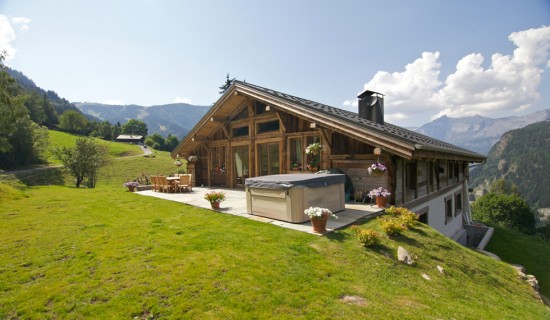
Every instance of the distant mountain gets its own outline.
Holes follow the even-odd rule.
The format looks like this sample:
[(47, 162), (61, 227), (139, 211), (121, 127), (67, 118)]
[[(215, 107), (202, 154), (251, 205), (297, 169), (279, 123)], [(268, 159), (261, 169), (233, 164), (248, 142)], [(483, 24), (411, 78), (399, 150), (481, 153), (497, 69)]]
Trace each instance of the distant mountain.
[(503, 178), (510, 183), (516, 184), (522, 197), (526, 199), (532, 207), (541, 208), (550, 208), (550, 119), (542, 122), (532, 124), (520, 129), (516, 129), (505, 133), (489, 152), (486, 163), (471, 172), (471, 186), (485, 188), (496, 179)]
[[(23, 89), (29, 92), (35, 93), (43, 97), (45, 96), (53, 105), (57, 113), (61, 114), (65, 111), (70, 110), (74, 110), (80, 112), (75, 105), (71, 103), (67, 100), (63, 98), (59, 97), (57, 93), (51, 90), (45, 90), (37, 86), (34, 81), (29, 78), (21, 72), (10, 68), (6, 67), (6, 70), (10, 76), (16, 80)], [(98, 120), (89, 116), (89, 120)]]
[(208, 111), (211, 106), (198, 106), (181, 103), (170, 104), (147, 107), (136, 105), (125, 105), (125, 106), (94, 103), (80, 103), (76, 102), (76, 107), (85, 113), (102, 120), (106, 120), (113, 124), (119, 122), (122, 124), (126, 123), (129, 119), (137, 119), (146, 123), (148, 128), (148, 134), (158, 133), (165, 137), (169, 134), (175, 135), (178, 139), (182, 139)]
[(415, 131), (462, 147), (485, 155), (490, 149), (500, 138), (504, 133), (510, 130), (524, 127), (530, 124), (550, 119), (550, 108), (524, 116), (517, 116), (494, 119), (480, 116), (457, 118), (451, 118), (444, 116), (422, 126)]

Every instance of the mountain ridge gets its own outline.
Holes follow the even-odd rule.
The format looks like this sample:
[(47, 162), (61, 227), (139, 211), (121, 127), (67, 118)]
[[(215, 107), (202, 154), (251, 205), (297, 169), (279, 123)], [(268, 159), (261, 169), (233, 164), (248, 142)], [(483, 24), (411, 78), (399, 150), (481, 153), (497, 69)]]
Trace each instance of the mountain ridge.
[(493, 145), (498, 142), (501, 136), (507, 131), (524, 127), (534, 123), (550, 119), (550, 109), (545, 109), (523, 116), (512, 116), (500, 118), (491, 118), (478, 115), (469, 117), (454, 118), (443, 116), (431, 122), (424, 124), (415, 131), (452, 144), (483, 154), (487, 154)]
[(182, 103), (175, 103), (160, 105), (146, 106), (142, 106), (134, 104), (128, 105), (114, 105), (98, 103), (82, 102), (74, 102), (75, 106), (82, 112), (90, 115), (99, 119), (108, 121), (113, 124), (119, 123), (123, 124), (130, 119), (135, 119), (140, 120), (146, 123), (149, 131), (148, 134), (158, 133), (165, 137), (169, 134), (173, 135), (181, 139), (187, 134), (210, 108), (210, 106), (201, 106)]
[(503, 134), (499, 140), (491, 149), (487, 157), (487, 162), (471, 172), (471, 186), (486, 189), (496, 179), (503, 178), (510, 184), (516, 185), (520, 194), (532, 207), (541, 208), (550, 207), (550, 199), (547, 195), (550, 191), (550, 176), (547, 171), (550, 166), (550, 119), (540, 122), (534, 123), (522, 128), (511, 130)]

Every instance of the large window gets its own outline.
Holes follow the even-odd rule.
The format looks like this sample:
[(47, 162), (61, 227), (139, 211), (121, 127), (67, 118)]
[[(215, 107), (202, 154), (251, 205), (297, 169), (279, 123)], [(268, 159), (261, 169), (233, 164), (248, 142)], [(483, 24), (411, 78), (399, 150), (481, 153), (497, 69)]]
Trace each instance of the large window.
[(299, 171), (303, 170), (303, 165), (304, 151), (301, 138), (292, 138), (294, 139), (289, 139), (289, 146), (290, 150), (289, 154), (290, 164), (290, 169), (294, 171)]
[(258, 123), (257, 126), (257, 133), (259, 134), (268, 132), (279, 131), (279, 120), (273, 120), (273, 121)]
[(272, 175), (280, 173), (279, 152), (279, 143), (267, 143), (265, 144), (259, 144), (258, 146), (259, 174), (261, 175)]
[(249, 128), (247, 125), (245, 126), (233, 128), (232, 132), (232, 136), (235, 137), (249, 136)]
[(211, 167), (213, 172), (218, 173), (224, 173), (226, 170), (225, 151), (225, 147), (223, 146), (221, 147), (213, 147), (211, 153)]

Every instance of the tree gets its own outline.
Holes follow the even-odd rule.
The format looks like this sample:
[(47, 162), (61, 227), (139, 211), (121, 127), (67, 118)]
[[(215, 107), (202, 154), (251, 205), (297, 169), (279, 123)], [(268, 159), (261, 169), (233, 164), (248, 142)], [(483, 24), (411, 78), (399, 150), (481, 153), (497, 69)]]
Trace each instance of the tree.
[(67, 110), (60, 116), (59, 121), (60, 122), (59, 127), (64, 130), (68, 132), (75, 133), (82, 133), (86, 130), (88, 125), (88, 121), (83, 114), (74, 110)]
[(5, 53), (0, 53), (0, 166), (3, 168), (10, 168), (18, 166), (41, 162), (43, 157), (48, 138), (43, 129), (31, 120), (27, 109), (24, 104), (27, 99), (15, 81), (4, 69), (3, 62)]
[(229, 73), (227, 73), (226, 78), (226, 79), (225, 83), (221, 86), (218, 88), (220, 89), (219, 93), (222, 94), (230, 87), (232, 83), (235, 79), (235, 78), (230, 79), (229, 77)]
[(535, 214), (524, 199), (516, 195), (510, 195), (493, 193), (489, 193), (476, 200), (472, 207), (472, 212), (474, 219), (482, 221), (495, 223), (510, 229), (515, 229), (530, 234), (534, 232), (535, 224)]
[(76, 187), (79, 187), (87, 177), (87, 186), (91, 188), (95, 187), (97, 180), (97, 170), (106, 163), (106, 151), (105, 147), (95, 143), (93, 139), (85, 137), (77, 138), (77, 139), (74, 147), (69, 148), (65, 147), (56, 150), (56, 156), (63, 164), (65, 168), (76, 180)]
[(166, 151), (171, 151), (176, 148), (179, 143), (179, 140), (174, 136), (170, 134), (169, 134), (165, 140), (165, 147)]
[(147, 125), (142, 121), (134, 119), (130, 119), (127, 123), (122, 126), (122, 133), (125, 134), (136, 135), (147, 136), (148, 130)]
[(509, 184), (505, 179), (501, 178), (496, 180), (490, 185), (489, 190), (489, 191), (497, 194), (510, 195), (519, 195), (519, 193), (517, 185), (513, 184)]
[(154, 133), (154, 134), (150, 136), (145, 140), (145, 144), (148, 146), (153, 148), (157, 150), (164, 150), (165, 148), (165, 139), (158, 133)]

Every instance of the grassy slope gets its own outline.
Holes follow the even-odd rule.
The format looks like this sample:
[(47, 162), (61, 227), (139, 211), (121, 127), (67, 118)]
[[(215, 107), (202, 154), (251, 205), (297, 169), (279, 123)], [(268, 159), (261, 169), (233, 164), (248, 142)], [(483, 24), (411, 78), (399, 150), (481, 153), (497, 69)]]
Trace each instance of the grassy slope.
[[(112, 142), (107, 141), (99, 139), (94, 139), (99, 143), (108, 147), (110, 157), (122, 157), (138, 155), (142, 154), (141, 149), (137, 146), (124, 143)], [(50, 145), (56, 147), (72, 147), (79, 136), (67, 133), (51, 130), (49, 130)], [(59, 160), (55, 158), (52, 151), (49, 151), (47, 159), (48, 163), (58, 165), (62, 163)]]
[[(509, 266), (466, 249), (424, 226), (393, 240), (387, 239), (374, 250), (361, 248), (347, 229), (323, 238), (212, 211), (130, 193), (121, 186), (127, 176), (172, 172), (176, 170), (166, 153), (160, 153), (156, 158), (130, 158), (112, 162), (96, 189), (78, 189), (62, 185), (24, 187), (25, 198), (3, 199), (0, 214), (0, 318), (119, 318), (159, 316), (163, 318), (314, 318), (444, 318), (477, 319), (506, 318), (541, 319), (550, 315), (547, 309), (532, 298), (532, 291)], [(394, 257), (398, 245), (404, 246), (418, 256), (418, 264), (411, 267), (397, 262)], [(366, 305), (345, 304), (338, 299), (344, 295), (358, 295), (366, 299)], [(446, 275), (439, 274), (435, 265), (445, 267)], [(365, 223), (377, 229), (377, 220)], [(421, 273), (427, 273), (433, 280), (422, 279)]]
[(548, 267), (550, 266), (550, 243), (529, 235), (516, 231), (505, 229), (494, 225), (495, 229), (494, 235), (486, 249), (487, 250), (496, 254), (505, 261), (522, 265), (527, 269), (527, 273), (535, 275), (539, 282), (540, 292), (547, 297), (550, 296), (550, 271)]

